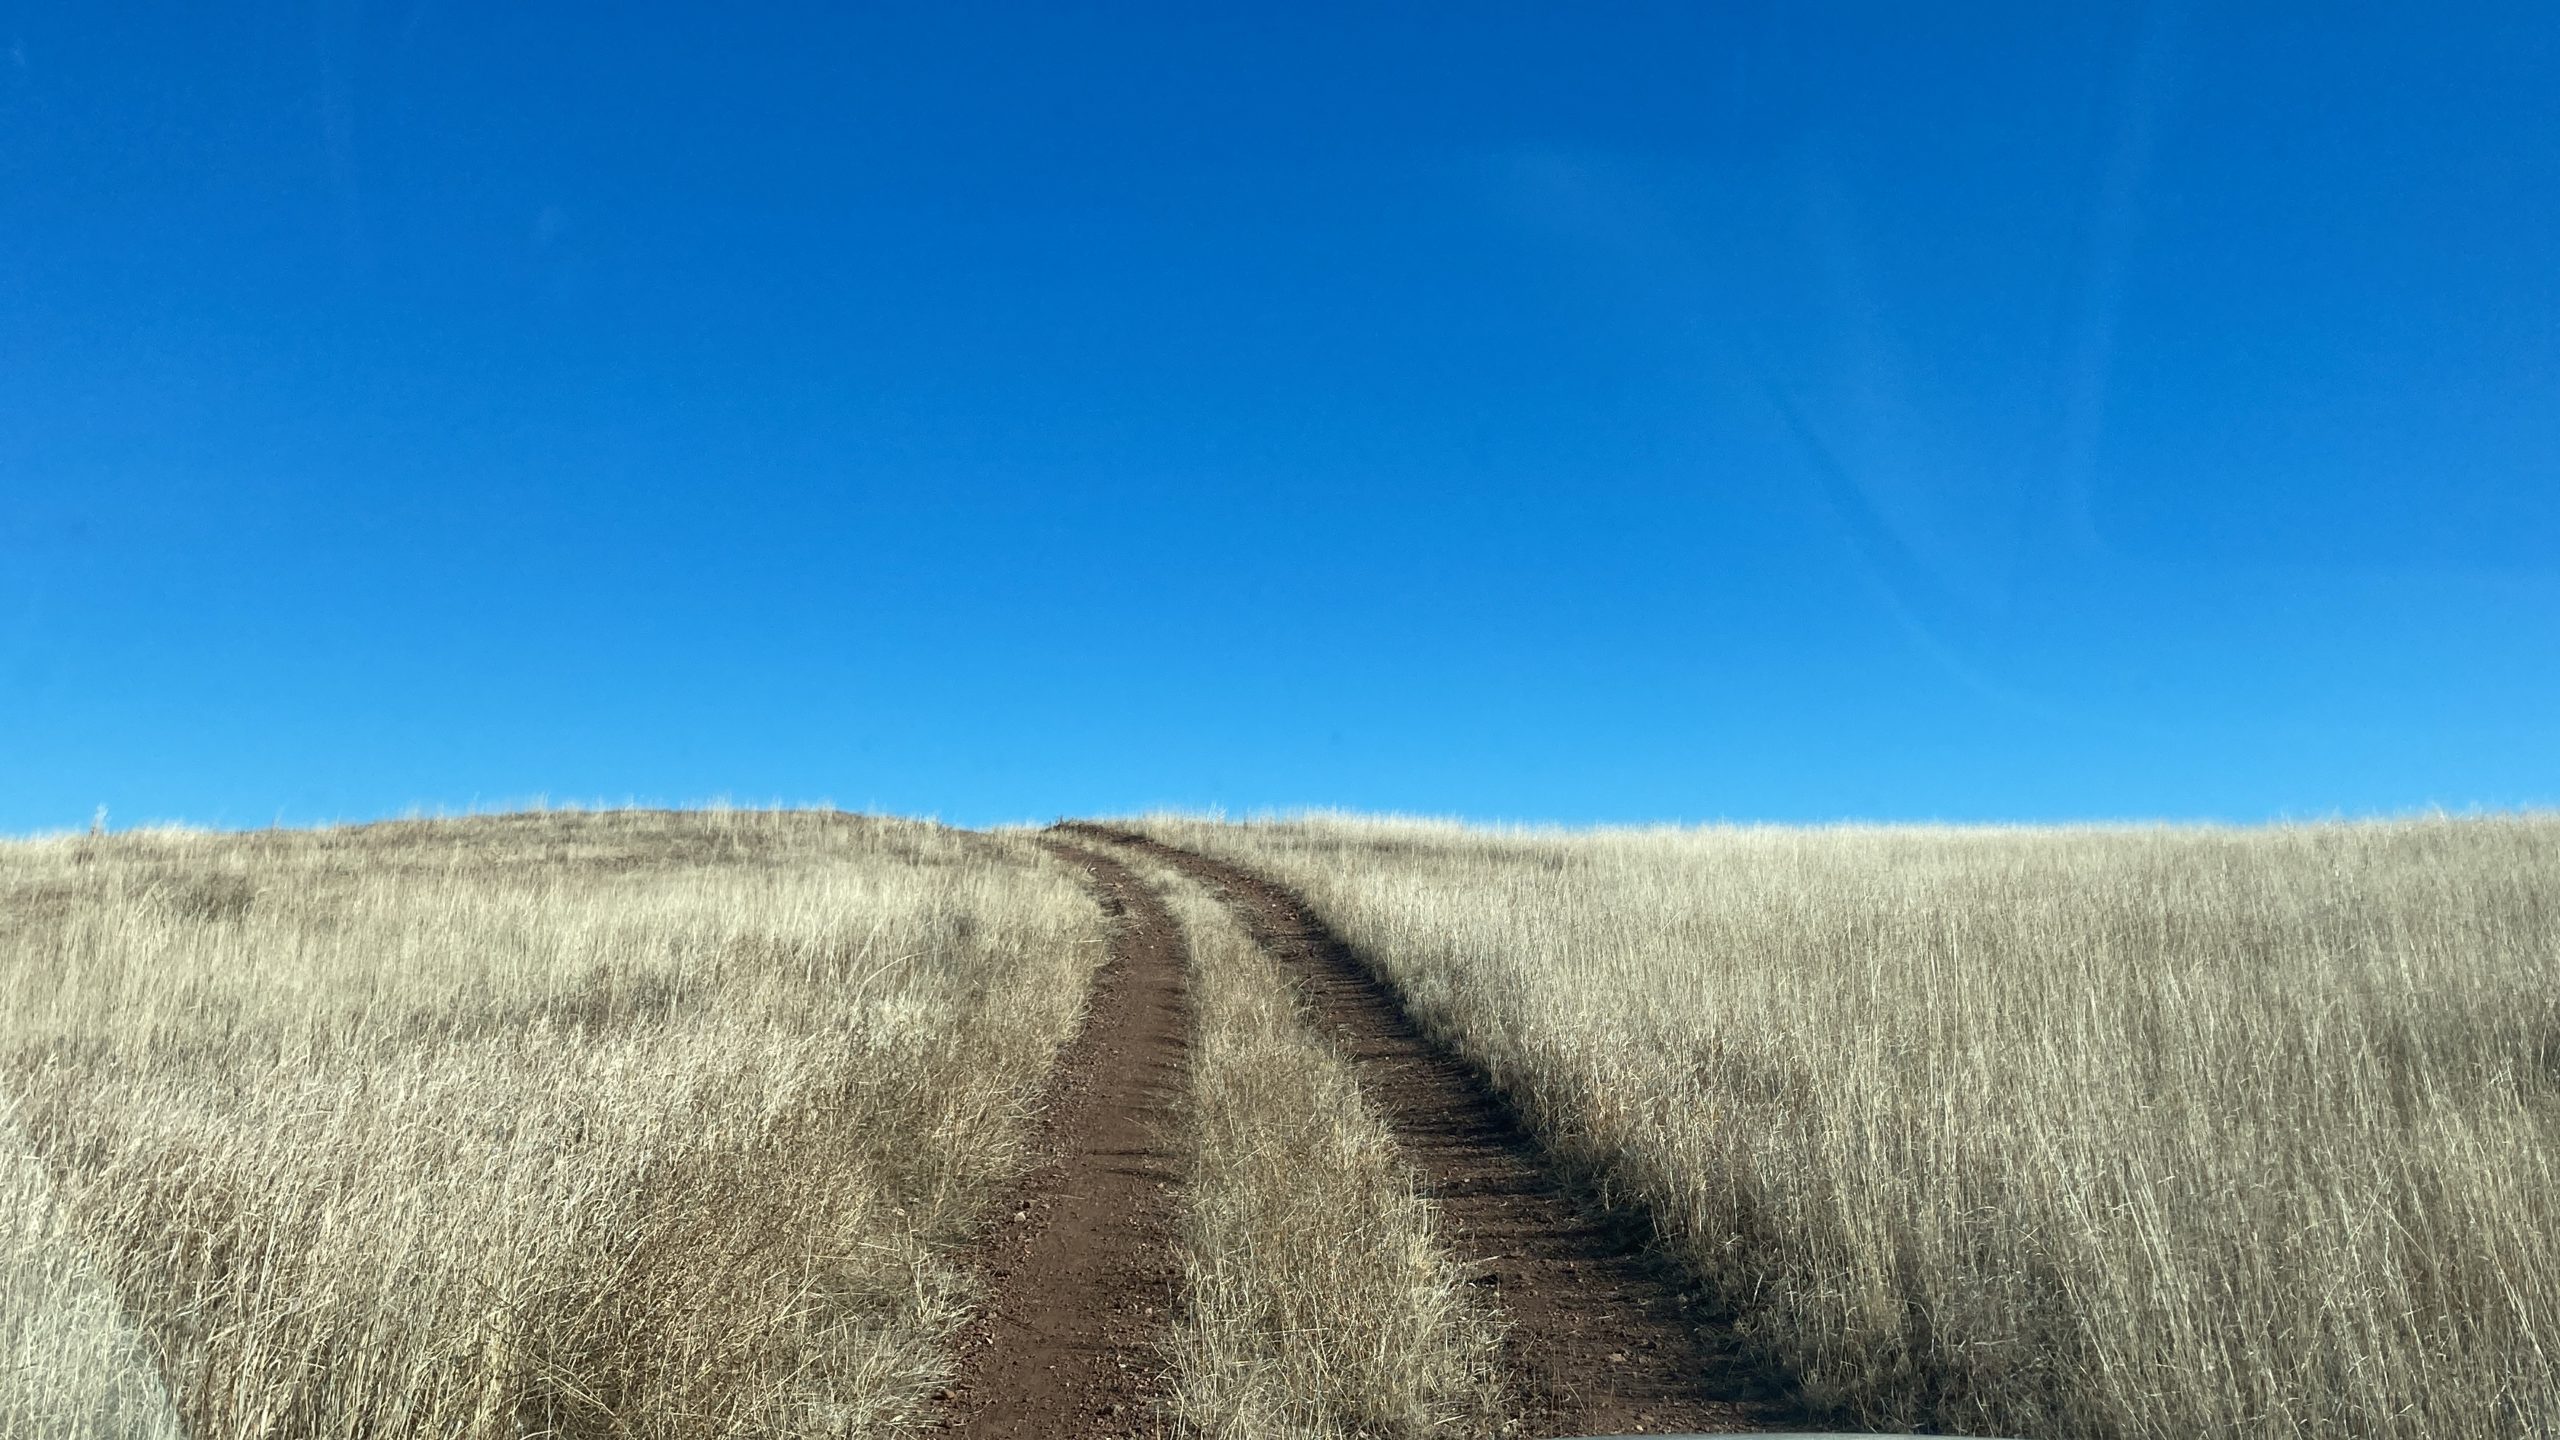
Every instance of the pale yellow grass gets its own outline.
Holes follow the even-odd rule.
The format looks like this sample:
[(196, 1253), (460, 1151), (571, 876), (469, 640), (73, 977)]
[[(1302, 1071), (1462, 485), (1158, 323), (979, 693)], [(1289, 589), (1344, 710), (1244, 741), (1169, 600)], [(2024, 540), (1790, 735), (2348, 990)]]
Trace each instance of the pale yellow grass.
[(82, 1440), (175, 1440), (178, 1425), (153, 1357), (126, 1317), (114, 1287), (89, 1255), (88, 1246), (5, 1097), (0, 1097), (0, 1433)]
[(1652, 1211), (1685, 1261), (1748, 1305), (1758, 1340), (1801, 1372), (1813, 1397), (1879, 1421), (2045, 1436), (2515, 1437), (2560, 1432), (2560, 821), (2539, 817), (2220, 829), (1913, 830), (1861, 829), (1505, 833), (1334, 818), (1234, 827), (1158, 817), (1151, 833), (1262, 867), (1296, 886), (1397, 984), (1425, 1023), (1476, 1060), (1561, 1150)]
[(1191, 946), (1196, 1033), (1190, 1066), (1197, 1141), (1184, 1198), (1185, 1296), (1172, 1339), (1171, 1411), (1188, 1432), (1230, 1440), (1398, 1440), (1492, 1435), (1501, 1420), (1494, 1325), (1435, 1236), (1436, 1216), (1382, 1118), (1362, 1098), (1351, 1064), (1312, 1028), (1294, 989), (1216, 900), (1166, 866), (1140, 861), (1139, 866), (1176, 914)]
[(838, 1435), (900, 1429), (949, 1365), (940, 1343), (966, 1301), (948, 1256), (989, 1183), (1012, 1165), (1021, 1116), (1077, 1018), (1098, 951), (1096, 915), (1069, 875), (1025, 845), (820, 812), (530, 814), (305, 832), (141, 834), (0, 844), (0, 1088), (14, 1112), (0, 1164), (13, 1212), (0, 1226), (0, 1344), (17, 1347), (0, 1388), (0, 1435), (148, 1434), (174, 1416), (189, 1437)]

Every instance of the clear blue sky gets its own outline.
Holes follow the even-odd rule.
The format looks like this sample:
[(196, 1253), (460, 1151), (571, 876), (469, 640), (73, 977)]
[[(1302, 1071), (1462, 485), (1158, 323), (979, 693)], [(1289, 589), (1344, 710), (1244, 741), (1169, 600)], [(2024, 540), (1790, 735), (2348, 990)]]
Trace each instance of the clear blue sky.
[(0, 32), (0, 830), (170, 817), (251, 826), (525, 798), (821, 799), (976, 822), (1141, 806), (1326, 804), (1545, 819), (2250, 817), (2560, 802), (2560, 9), (2513, 7), (1644, 6), (581, 6), (424, 3), (14, 7)]

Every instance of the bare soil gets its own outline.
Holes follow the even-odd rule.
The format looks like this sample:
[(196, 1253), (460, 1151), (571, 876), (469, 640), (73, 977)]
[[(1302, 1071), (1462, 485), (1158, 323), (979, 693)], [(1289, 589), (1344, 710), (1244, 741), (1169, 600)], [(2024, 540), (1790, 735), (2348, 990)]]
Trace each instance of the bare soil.
[(1641, 1216), (1608, 1209), (1565, 1175), (1513, 1112), (1470, 1065), (1428, 1039), (1369, 967), (1288, 889), (1235, 866), (1113, 827), (1077, 822), (1058, 827), (1065, 832), (1145, 851), (1214, 886), (1260, 942), (1296, 977), (1317, 1019), (1355, 1063), (1362, 1091), (1379, 1108), (1443, 1214), (1445, 1241), (1492, 1291), (1508, 1325), (1504, 1359), (1522, 1434), (1555, 1436), (1674, 1431), (1768, 1431), (1806, 1428), (1809, 1419), (1784, 1376), (1755, 1361), (1739, 1340), (1729, 1314), (1648, 1248), (1651, 1227)]
[(1181, 1272), (1175, 1235), (1176, 1189), (1184, 1159), (1182, 1132), (1189, 1025), (1185, 940), (1172, 916), (1121, 863), (1086, 847), (1050, 842), (1058, 855), (1084, 868), (1110, 919), (1110, 955), (1097, 977), (1085, 1026), (1063, 1055), (1035, 1145), (1044, 1158), (1017, 1185), (973, 1258), (972, 1268), (988, 1286), (987, 1308), (959, 1339), (961, 1375), (942, 1397), (941, 1426), (983, 1440), (1061, 1440), (1160, 1433), (1152, 1401), (1163, 1367), (1160, 1338), (1176, 1304)]

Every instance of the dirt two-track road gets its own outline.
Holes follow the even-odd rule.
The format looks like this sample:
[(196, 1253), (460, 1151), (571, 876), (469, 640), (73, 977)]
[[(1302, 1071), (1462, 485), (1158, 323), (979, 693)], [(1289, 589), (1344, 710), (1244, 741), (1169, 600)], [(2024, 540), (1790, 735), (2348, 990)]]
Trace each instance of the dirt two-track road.
[(1639, 1218), (1604, 1213), (1559, 1175), (1537, 1142), (1464, 1064), (1430, 1043), (1361, 960), (1289, 891), (1242, 869), (1111, 826), (1060, 825), (1048, 844), (1084, 869), (1112, 920), (1111, 950), (1084, 1030), (1065, 1056), (1044, 1132), (1045, 1157), (1004, 1211), (976, 1261), (991, 1290), (988, 1310), (962, 1341), (962, 1374), (945, 1404), (946, 1423), (975, 1437), (1095, 1437), (1162, 1433), (1152, 1406), (1163, 1364), (1161, 1341), (1178, 1300), (1177, 1183), (1183, 1169), (1187, 1030), (1184, 940), (1174, 919), (1114, 853), (1142, 851), (1212, 888), (1299, 985), (1319, 1025), (1329, 1029), (1441, 1212), (1443, 1240), (1486, 1288), (1506, 1327), (1503, 1361), (1514, 1436), (1802, 1429), (1788, 1386), (1744, 1355), (1728, 1321), (1643, 1250)]
[(975, 1262), (990, 1291), (987, 1308), (960, 1340), (962, 1375), (945, 1398), (944, 1424), (985, 1440), (1045, 1440), (1157, 1433), (1149, 1407), (1161, 1361), (1157, 1341), (1176, 1301), (1181, 1271), (1174, 1240), (1189, 1027), (1183, 939), (1171, 915), (1124, 865), (1092, 848), (1052, 843), (1060, 854), (1083, 867), (1110, 920), (1110, 948), (1085, 1025), (1062, 1057), (1038, 1144), (1042, 1158), (1001, 1211)]

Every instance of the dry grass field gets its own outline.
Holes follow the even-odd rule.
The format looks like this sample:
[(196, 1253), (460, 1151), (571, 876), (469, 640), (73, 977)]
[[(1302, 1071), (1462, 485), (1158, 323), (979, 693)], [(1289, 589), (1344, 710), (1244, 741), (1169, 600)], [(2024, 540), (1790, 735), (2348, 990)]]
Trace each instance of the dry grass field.
[(0, 1433), (12, 1437), (662, 1437), (871, 1434), (906, 1424), (953, 1363), (941, 1344), (967, 1299), (950, 1254), (991, 1185), (1011, 1170), (1025, 1111), (1074, 1025), (1100, 948), (1098, 914), (1071, 874), (1026, 842), (825, 813), (535, 814), (286, 833), (147, 832), (0, 844)]
[[(2519, 1437), (2560, 1432), (2560, 822), (2538, 817), (2259, 828), (1493, 830), (1328, 816), (1242, 826), (1158, 816), (1143, 828), (1187, 855), (1106, 829), (985, 835), (823, 812), (546, 812), (289, 832), (148, 831), (0, 843), (0, 1435), (38, 1440), (656, 1440), (912, 1433), (1066, 1359), (1053, 1337), (1004, 1330), (997, 1310), (1102, 1317), (1084, 1358), (1129, 1378), (1139, 1402), (978, 1433), (1411, 1439), (1571, 1430), (1557, 1416), (1797, 1415), (1748, 1407), (1750, 1374), (1656, 1364), (1713, 1328), (1830, 1412), (1870, 1424), (2032, 1437)], [(1527, 1206), (1560, 1166), (1657, 1226), (1681, 1306), (1673, 1320), (1602, 1253), (1540, 1248), (1588, 1220)], [(1143, 1125), (1170, 1220), (1044, 1225), (1081, 1165), (1121, 1166), (1136, 1074), (1183, 1100)], [(1168, 1288), (1141, 1306), (1051, 1280), (1153, 1267)], [(1504, 1114), (1452, 1054), (1482, 1074), (1543, 1141), (1437, 1117)], [(1165, 1034), (1135, 1024), (1134, 975), (1161, 982)]]
[(1250, 865), (1297, 888), (1385, 974), (1420, 1021), (1479, 1065), (1562, 1154), (1653, 1215), (1681, 1261), (1744, 1305), (1753, 1340), (1801, 1375), (1810, 1398), (1875, 1422), (2047, 1437), (2401, 1436), (2464, 1440), (2560, 1433), (2560, 820), (2503, 818), (2226, 829), (1733, 829), (1542, 833), (1321, 816), (1241, 826), (1159, 816), (1142, 827), (1158, 838)]

